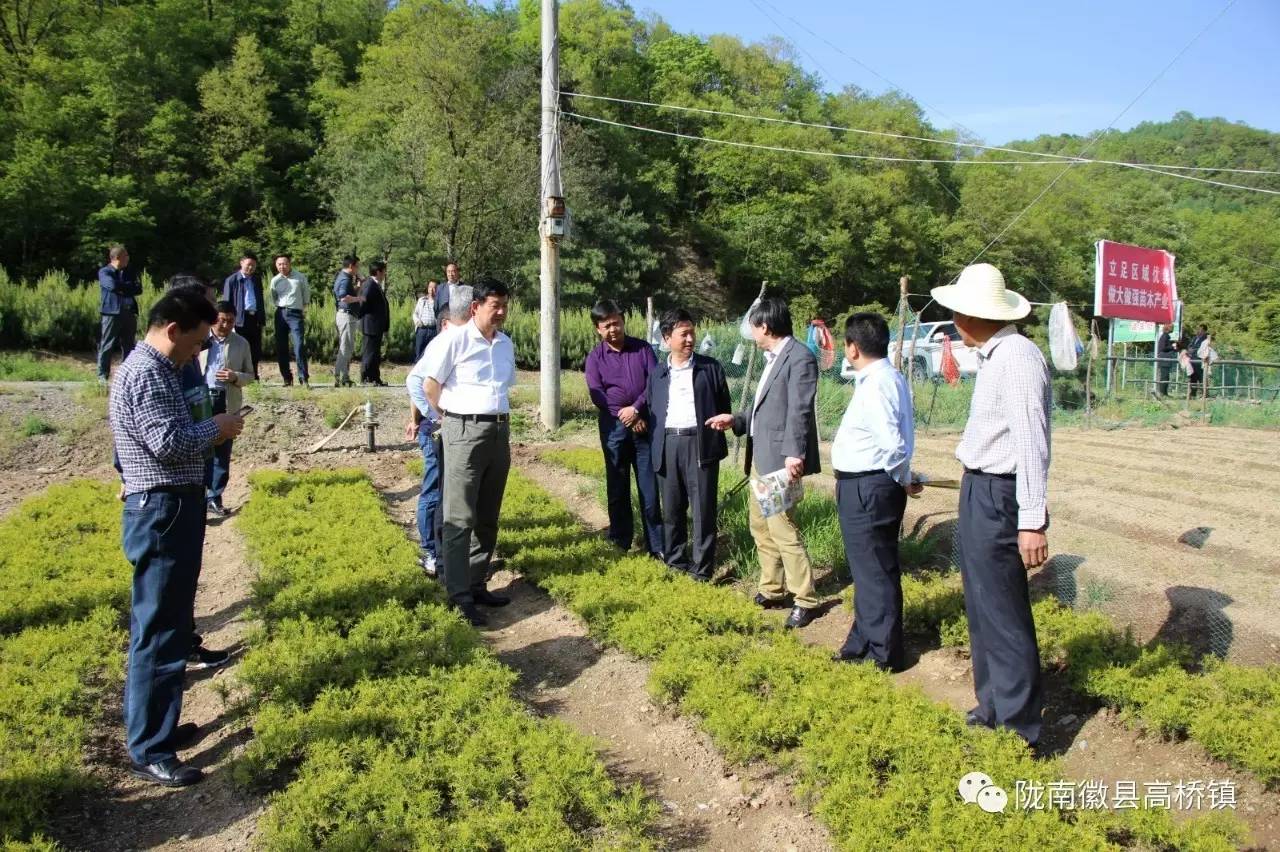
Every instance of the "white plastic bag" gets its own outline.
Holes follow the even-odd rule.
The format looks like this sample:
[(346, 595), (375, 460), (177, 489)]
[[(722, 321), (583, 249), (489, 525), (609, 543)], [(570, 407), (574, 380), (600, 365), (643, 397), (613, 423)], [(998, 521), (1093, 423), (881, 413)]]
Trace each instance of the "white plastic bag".
[(740, 325), (740, 334), (743, 339), (750, 341), (754, 340), (752, 332), (752, 326), (750, 322), (750, 318), (751, 314), (760, 303), (762, 299), (758, 298), (753, 301), (748, 309), (743, 316)]
[(1066, 303), (1057, 303), (1052, 306), (1049, 319), (1049, 345), (1051, 358), (1055, 368), (1060, 371), (1071, 371), (1076, 369), (1078, 362), (1078, 353), (1081, 349), (1078, 337), (1073, 326), (1069, 310)]

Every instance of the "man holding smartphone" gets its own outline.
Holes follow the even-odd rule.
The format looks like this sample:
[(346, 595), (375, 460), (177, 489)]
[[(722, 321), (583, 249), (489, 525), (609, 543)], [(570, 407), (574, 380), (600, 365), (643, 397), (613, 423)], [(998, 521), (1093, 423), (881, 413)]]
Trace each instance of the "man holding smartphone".
[[(208, 387), (214, 414), (239, 413), (243, 404), (243, 387), (254, 381), (250, 344), (234, 331), (235, 306), (226, 300), (216, 304), (217, 318), (211, 328), (207, 347), (199, 355), (201, 372)], [(228, 439), (214, 447), (213, 455), (206, 463), (205, 481), (207, 515), (222, 519), (228, 514), (223, 505), (222, 496), (229, 478), (233, 440)]]

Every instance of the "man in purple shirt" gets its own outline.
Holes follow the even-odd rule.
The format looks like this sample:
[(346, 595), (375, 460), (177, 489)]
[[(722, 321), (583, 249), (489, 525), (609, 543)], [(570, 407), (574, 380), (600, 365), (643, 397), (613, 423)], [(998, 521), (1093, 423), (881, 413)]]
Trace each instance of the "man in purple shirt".
[(585, 375), (591, 398), (599, 410), (599, 434), (605, 461), (609, 520), (608, 538), (623, 550), (629, 550), (634, 539), (634, 524), (630, 494), (631, 469), (634, 469), (647, 550), (654, 557), (662, 559), (662, 520), (657, 493), (657, 482), (650, 454), (649, 415), (645, 394), (648, 373), (658, 364), (652, 348), (644, 341), (625, 335), (623, 314), (615, 302), (605, 299), (597, 302), (591, 310), (591, 317), (601, 341), (586, 358)]

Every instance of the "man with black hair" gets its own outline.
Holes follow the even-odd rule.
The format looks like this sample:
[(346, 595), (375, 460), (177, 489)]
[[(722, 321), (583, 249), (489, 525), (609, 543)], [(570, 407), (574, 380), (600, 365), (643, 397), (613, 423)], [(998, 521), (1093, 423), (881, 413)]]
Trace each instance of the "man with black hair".
[(270, 288), (275, 305), (274, 328), (278, 364), (285, 386), (293, 385), (293, 377), (290, 365), (290, 343), (297, 365), (299, 381), (303, 387), (309, 387), (309, 376), (305, 339), (305, 310), (310, 299), (310, 285), (306, 276), (292, 267), (292, 257), (284, 252), (274, 258), (275, 276), (271, 279)]
[(335, 387), (352, 386), (349, 374), (349, 366), (354, 353), (354, 339), (355, 327), (360, 315), (360, 303), (358, 278), (359, 258), (353, 255), (348, 255), (342, 259), (342, 267), (335, 277), (332, 288), (335, 297), (336, 311), (337, 349), (335, 365)]
[[(717, 525), (718, 473), (719, 462), (728, 455), (726, 436), (707, 425), (714, 416), (728, 414), (732, 407), (725, 372), (716, 359), (694, 352), (696, 332), (692, 316), (684, 309), (674, 309), (662, 314), (659, 329), (671, 355), (649, 372), (645, 393), (652, 421), (651, 451), (660, 487), (664, 531), (663, 554), (667, 565), (701, 582), (710, 582), (714, 574)], [(689, 541), (687, 513), (692, 509), (693, 541)]]
[(593, 305), (590, 315), (601, 341), (586, 357), (585, 376), (591, 399), (598, 409), (598, 430), (605, 463), (609, 521), (608, 538), (623, 550), (629, 550), (635, 537), (630, 492), (631, 471), (634, 470), (647, 551), (656, 558), (662, 558), (662, 522), (657, 491), (657, 482), (650, 455), (649, 414), (645, 392), (648, 375), (658, 364), (650, 344), (625, 334), (623, 314), (615, 302), (604, 298)]
[[(239, 411), (243, 402), (243, 387), (253, 382), (252, 365), (248, 343), (232, 330), (235, 316), (234, 306), (230, 302), (221, 301), (216, 304), (217, 317), (211, 329), (206, 348), (198, 355), (201, 374), (209, 392), (213, 415)], [(229, 478), (233, 440), (226, 440), (214, 447), (212, 457), (206, 463), (206, 500), (208, 515), (220, 518), (228, 516), (222, 498)]]
[(257, 269), (258, 260), (252, 252), (244, 252), (241, 257), (239, 269), (224, 280), (221, 299), (233, 303), (236, 313), (235, 332), (248, 341), (253, 368), (254, 379), (258, 379), (258, 365), (261, 358), (261, 345), (262, 327), (265, 315), (265, 303), (261, 279)]
[[(815, 406), (818, 376), (817, 360), (809, 350), (792, 338), (792, 317), (784, 299), (769, 296), (751, 310), (748, 319), (756, 345), (764, 352), (765, 362), (751, 407), (739, 412), (712, 418), (706, 424), (716, 429), (733, 429), (735, 434), (747, 436), (745, 467), (746, 475), (759, 477), (785, 469), (792, 481), (820, 471)], [(789, 629), (807, 626), (816, 616), (819, 601), (815, 593), (812, 567), (795, 519), (795, 507), (765, 518), (758, 500), (748, 498), (750, 530), (757, 549), (761, 567), (756, 604), (765, 608), (792, 607), (784, 626)]]
[(476, 606), (505, 606), (511, 599), (491, 593), (485, 586), (497, 541), (499, 516), (511, 461), (509, 424), (510, 416), (509, 392), (515, 381), (515, 360), (512, 342), (501, 330), (506, 319), (509, 291), (504, 283), (486, 278), (473, 286), (471, 321), (430, 347), (425, 355), (425, 391), (431, 406), (443, 416), (442, 435), (444, 456), (443, 501), (444, 526), (443, 535), (444, 582), (450, 600), (475, 627), (488, 623)]
[(124, 702), (124, 720), (131, 775), (166, 786), (185, 786), (202, 780), (201, 770), (184, 765), (175, 752), (195, 735), (195, 725), (179, 725), (187, 659), (191, 644), (195, 590), (204, 538), (204, 452), (216, 441), (236, 437), (244, 426), (241, 418), (225, 413), (203, 422), (194, 422), (183, 396), (178, 370), (199, 352), (217, 315), (213, 306), (198, 289), (180, 287), (165, 294), (150, 311), (148, 333), (120, 369), (109, 398), (109, 419), (124, 483), (123, 548), (133, 570), (130, 634)]
[(833, 439), (832, 454), (838, 513), (846, 558), (854, 584), (854, 622), (836, 659), (847, 662), (868, 662), (884, 670), (900, 671), (904, 666), (903, 607), (899, 555), (899, 538), (908, 493), (918, 493), (922, 487), (911, 482), (910, 465), (914, 447), (913, 407), (906, 381), (887, 359), (890, 332), (885, 318), (869, 312), (852, 314), (845, 323), (845, 360), (854, 368), (856, 388)]
[(108, 264), (99, 269), (101, 334), (97, 362), (98, 381), (104, 384), (109, 378), (112, 353), (119, 348), (122, 361), (128, 357), (136, 343), (138, 306), (137, 298), (142, 292), (141, 282), (128, 266), (130, 258), (125, 246), (115, 245), (110, 248)]
[(383, 339), (390, 326), (390, 311), (383, 287), (385, 281), (387, 264), (383, 261), (376, 261), (370, 265), (370, 275), (363, 284), (359, 298), (362, 335), (361, 382), (378, 386), (388, 385), (381, 379), (380, 369)]

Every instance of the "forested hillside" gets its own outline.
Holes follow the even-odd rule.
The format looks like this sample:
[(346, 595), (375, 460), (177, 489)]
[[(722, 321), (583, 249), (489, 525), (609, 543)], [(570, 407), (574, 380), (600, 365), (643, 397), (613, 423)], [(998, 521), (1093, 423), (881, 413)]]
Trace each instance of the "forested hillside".
[[(311, 275), (325, 278), (342, 252), (386, 257), (402, 294), (455, 257), (469, 276), (485, 270), (503, 276), (530, 295), (537, 286), (538, 3), (484, 5), (434, 0), (34, 0), (0, 7), (0, 261), (14, 277), (31, 278), (56, 267), (87, 279), (111, 242), (122, 241), (155, 279), (182, 268), (225, 272), (241, 249), (290, 250)], [(898, 276), (909, 273), (918, 292), (953, 275), (1066, 167), (1061, 165), (980, 165), (968, 160), (1008, 160), (1019, 155), (841, 130), (566, 96), (561, 100), (564, 172), (574, 231), (562, 263), (567, 304), (584, 304), (602, 290), (630, 302), (650, 293), (718, 315), (743, 307), (765, 277), (792, 298), (806, 293), (832, 315), (852, 304), (895, 302)], [(987, 254), (1030, 299), (1091, 301), (1093, 242), (1101, 237), (1167, 248), (1178, 256), (1179, 282), (1194, 321), (1210, 321), (1228, 343), (1261, 357), (1280, 351), (1280, 198), (1113, 166), (1076, 164)], [(693, 37), (606, 0), (565, 0), (560, 11), (562, 88), (568, 92), (948, 140), (956, 133), (928, 124), (919, 105), (902, 93), (872, 94), (807, 74), (784, 43), (746, 44), (731, 36)], [(1280, 135), (1180, 113), (1170, 121), (1104, 135), (1088, 156), (1118, 161), (1209, 167), (1280, 169)], [(939, 161), (905, 163), (754, 150), (643, 132), (573, 117), (569, 113), (696, 136), (786, 148)], [(1074, 156), (1088, 147), (1086, 137), (1045, 136), (1011, 146)], [(1275, 176), (1193, 172), (1195, 176), (1280, 190)]]

